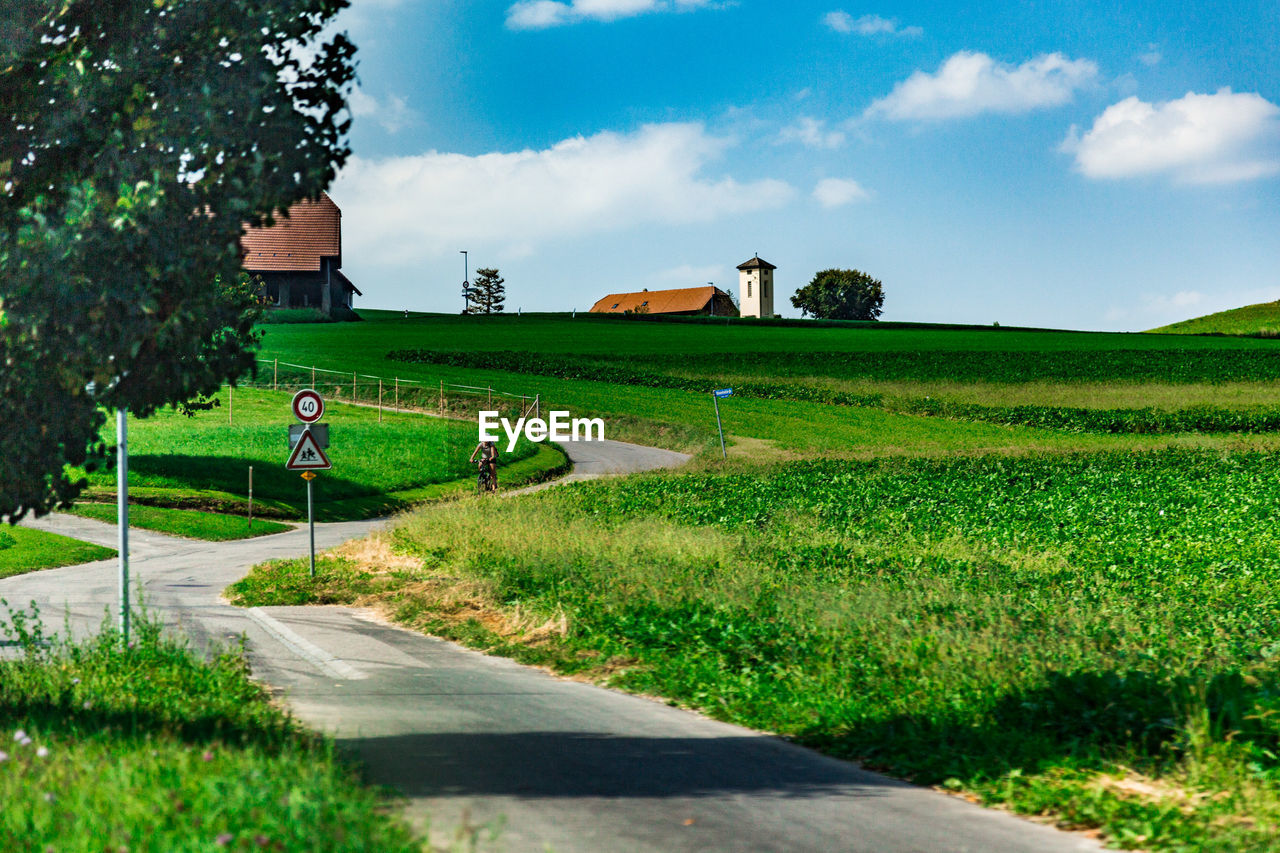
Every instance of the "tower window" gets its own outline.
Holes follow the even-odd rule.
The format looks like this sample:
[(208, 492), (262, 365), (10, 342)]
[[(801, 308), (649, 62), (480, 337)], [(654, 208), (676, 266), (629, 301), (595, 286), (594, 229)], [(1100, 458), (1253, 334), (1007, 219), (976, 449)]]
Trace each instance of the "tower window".
[(748, 279), (746, 284), (747, 284), (746, 291), (747, 289), (747, 296), (749, 299), (752, 295), (752, 283), (750, 279)]

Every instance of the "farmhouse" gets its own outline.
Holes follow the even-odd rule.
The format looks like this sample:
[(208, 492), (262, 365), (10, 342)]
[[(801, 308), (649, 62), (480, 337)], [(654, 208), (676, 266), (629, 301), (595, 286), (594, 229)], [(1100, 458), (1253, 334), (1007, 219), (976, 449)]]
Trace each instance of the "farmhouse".
[(739, 313), (730, 295), (710, 284), (702, 287), (610, 294), (597, 301), (589, 311), (593, 313), (637, 313), (679, 315), (703, 315), (736, 317)]
[(247, 228), (241, 240), (244, 269), (263, 283), (262, 295), (269, 306), (279, 308), (299, 308), (312, 307), (333, 316), (353, 308), (353, 297), (362, 293), (342, 272), (341, 211), (327, 194), (322, 193), (317, 201), (304, 200), (295, 204), (270, 227)]

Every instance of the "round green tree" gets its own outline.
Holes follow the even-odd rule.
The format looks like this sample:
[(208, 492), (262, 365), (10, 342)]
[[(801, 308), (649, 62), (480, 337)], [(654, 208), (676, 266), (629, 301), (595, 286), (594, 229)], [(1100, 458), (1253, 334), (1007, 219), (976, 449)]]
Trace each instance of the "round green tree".
[(875, 320), (881, 315), (884, 298), (882, 282), (859, 270), (827, 269), (817, 273), (809, 284), (799, 289), (791, 298), (792, 306), (801, 309), (803, 315), (821, 319), (856, 320)]

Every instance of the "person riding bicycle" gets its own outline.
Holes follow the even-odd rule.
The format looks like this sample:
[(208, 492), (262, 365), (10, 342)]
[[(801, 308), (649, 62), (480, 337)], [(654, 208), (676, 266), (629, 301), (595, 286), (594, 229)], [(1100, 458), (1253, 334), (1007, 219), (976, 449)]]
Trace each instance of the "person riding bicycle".
[(477, 445), (468, 462), (476, 462), (479, 455), (478, 467), (482, 468), (487, 465), (489, 470), (490, 490), (495, 492), (498, 486), (496, 463), (498, 452), (495, 442), (489, 441), (482, 441)]

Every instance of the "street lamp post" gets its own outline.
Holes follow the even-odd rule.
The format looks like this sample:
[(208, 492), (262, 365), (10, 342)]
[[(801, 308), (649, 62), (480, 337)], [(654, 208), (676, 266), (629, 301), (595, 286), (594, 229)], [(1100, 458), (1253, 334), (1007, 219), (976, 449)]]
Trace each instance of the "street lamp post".
[(469, 313), (469, 263), (468, 252), (465, 250), (460, 250), (460, 253), (464, 255), (464, 280), (463, 284), (464, 308), (464, 313)]

